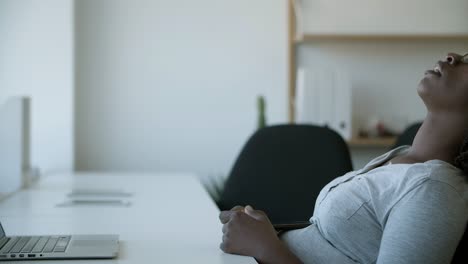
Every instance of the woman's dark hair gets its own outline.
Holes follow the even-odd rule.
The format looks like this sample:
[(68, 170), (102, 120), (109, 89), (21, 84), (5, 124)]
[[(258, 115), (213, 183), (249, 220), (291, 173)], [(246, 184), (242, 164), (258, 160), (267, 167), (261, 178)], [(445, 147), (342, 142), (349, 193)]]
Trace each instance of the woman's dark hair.
[(459, 154), (455, 159), (455, 165), (463, 171), (465, 175), (465, 177), (468, 177), (468, 136), (466, 136), (463, 141), (460, 147)]

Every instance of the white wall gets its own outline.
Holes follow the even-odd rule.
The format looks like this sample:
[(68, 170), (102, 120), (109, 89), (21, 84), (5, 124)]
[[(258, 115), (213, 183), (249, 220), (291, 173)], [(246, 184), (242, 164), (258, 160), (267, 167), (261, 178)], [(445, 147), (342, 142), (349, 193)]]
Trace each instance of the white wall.
[[(73, 169), (73, 133), (76, 132), (76, 165), (79, 170), (107, 170), (194, 171), (204, 174), (228, 171), (246, 138), (254, 131), (256, 123), (255, 96), (259, 94), (267, 95), (269, 123), (286, 122), (286, 71), (286, 8), (284, 0), (228, 1), (203, 0), (199, 1), (115, 1), (107, 0), (97, 1), (81, 0), (76, 3), (77, 98), (73, 99), (73, 0), (0, 0), (0, 11), (0, 104), (13, 95), (32, 95), (32, 163), (46, 172)], [(465, 52), (468, 48), (466, 41), (400, 41), (389, 42), (323, 41), (300, 46), (298, 62), (299, 66), (338, 68), (350, 70), (354, 87), (354, 121), (356, 129), (372, 116), (377, 115), (383, 118), (412, 121), (423, 118), (425, 110), (415, 92), (416, 85), (425, 69), (429, 68), (448, 51)], [(461, 0), (439, 1), (390, 1), (360, 0), (351, 4), (344, 0), (303, 0), (306, 8), (304, 28), (309, 32), (378, 32), (403, 33), (418, 32), (455, 33), (468, 31), (467, 1)], [(367, 159), (366, 152), (359, 150), (357, 156), (359, 165)], [(76, 101), (76, 131), (73, 127), (73, 105)]]
[(244, 142), (256, 127), (256, 96), (261, 93), (267, 97), (269, 124), (287, 122), (287, 35), (286, 0), (239, 0), (233, 1), (199, 0), (166, 1), (160, 0), (119, 1), (115, 0), (88, 1), (84, 0), (76, 2), (76, 67), (77, 71), (76, 96), (76, 169), (81, 170), (157, 171), (185, 171), (196, 172), (202, 175), (214, 173), (227, 173)]
[(0, 104), (4, 103), (10, 96), (26, 95), (32, 97), (31, 144), (31, 164), (37, 166), (45, 173), (55, 171), (67, 171), (73, 169), (73, 98), (73, 59), (72, 0), (0, 0)]

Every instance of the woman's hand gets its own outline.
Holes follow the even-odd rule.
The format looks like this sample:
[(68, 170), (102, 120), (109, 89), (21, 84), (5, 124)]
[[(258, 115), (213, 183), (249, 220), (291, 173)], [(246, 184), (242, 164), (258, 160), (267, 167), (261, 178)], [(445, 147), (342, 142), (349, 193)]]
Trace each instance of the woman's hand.
[(237, 206), (229, 211), (222, 211), (219, 216), (220, 220), (223, 225), (223, 238), (220, 247), (223, 251), (227, 253), (251, 256), (255, 257), (259, 262), (269, 262), (270, 256), (275, 254), (276, 250), (282, 248), (282, 244), (277, 236), (276, 232), (264, 211), (255, 210), (250, 206), (243, 207)]

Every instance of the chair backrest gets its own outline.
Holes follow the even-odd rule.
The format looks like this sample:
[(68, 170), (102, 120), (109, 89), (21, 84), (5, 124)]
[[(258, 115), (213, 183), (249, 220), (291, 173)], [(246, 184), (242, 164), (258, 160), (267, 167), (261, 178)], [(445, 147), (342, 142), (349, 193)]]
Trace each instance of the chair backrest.
[(467, 233), (468, 223), (466, 229), (465, 227), (465, 232), (457, 248), (451, 263), (454, 264), (464, 264), (468, 263), (466, 256), (468, 251), (468, 237)]
[(422, 122), (417, 122), (419, 123), (415, 123), (406, 128), (398, 137), (395, 143), (392, 147), (392, 149), (400, 146), (407, 145), (412, 145), (414, 138), (422, 124)]
[(352, 170), (352, 165), (348, 147), (339, 134), (329, 128), (310, 125), (279, 125), (264, 128), (259, 130), (248, 140), (237, 159), (226, 182), (218, 204), (221, 210), (227, 210), (236, 205), (251, 205), (255, 208), (263, 210), (267, 213), (273, 223), (289, 223), (295, 221), (306, 221), (312, 216), (316, 199), (321, 189), (333, 179)]

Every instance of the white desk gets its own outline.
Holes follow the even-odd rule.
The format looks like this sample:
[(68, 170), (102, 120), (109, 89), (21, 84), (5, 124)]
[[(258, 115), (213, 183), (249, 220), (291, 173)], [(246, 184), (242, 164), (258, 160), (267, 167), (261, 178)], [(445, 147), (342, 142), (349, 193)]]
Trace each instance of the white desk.
[[(191, 175), (175, 175), (93, 174), (78, 174), (76, 175), (58, 175), (46, 177), (30, 189), (21, 191), (0, 203), (0, 218), (7, 235), (75, 234), (95, 234), (112, 233), (120, 235), (120, 249), (118, 258), (111, 260), (85, 260), (72, 262), (87, 263), (235, 263), (257, 263), (253, 258), (225, 254), (218, 248), (221, 241), (221, 225), (218, 220), (218, 210), (196, 178)], [(134, 195), (128, 199), (133, 202), (128, 208), (109, 205), (81, 205), (70, 207), (57, 207), (56, 205), (64, 201), (72, 188), (92, 188), (105, 189), (121, 189)], [(49, 261), (55, 264), (71, 262), (65, 261)], [(21, 262), (22, 263), (38, 263), (37, 261)]]

